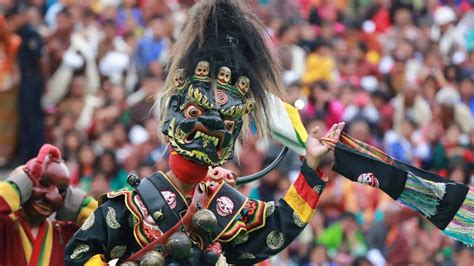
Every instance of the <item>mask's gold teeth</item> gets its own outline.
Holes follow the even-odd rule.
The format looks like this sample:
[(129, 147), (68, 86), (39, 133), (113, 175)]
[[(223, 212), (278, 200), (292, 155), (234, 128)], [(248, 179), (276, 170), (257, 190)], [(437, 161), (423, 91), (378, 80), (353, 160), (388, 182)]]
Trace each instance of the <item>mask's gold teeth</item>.
[(204, 147), (207, 147), (208, 143), (212, 143), (216, 148), (219, 142), (219, 138), (212, 136), (210, 136), (206, 134), (201, 132), (202, 131), (197, 131), (193, 139), (200, 139), (203, 141), (204, 145)]

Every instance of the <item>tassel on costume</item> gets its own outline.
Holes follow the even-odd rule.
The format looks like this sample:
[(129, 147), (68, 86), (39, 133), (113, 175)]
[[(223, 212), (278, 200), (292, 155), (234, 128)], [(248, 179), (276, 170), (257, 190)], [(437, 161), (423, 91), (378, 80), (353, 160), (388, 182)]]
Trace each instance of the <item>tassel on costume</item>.
[(467, 186), (457, 183), (434, 174), (396, 160), (376, 148), (352, 138), (348, 135), (343, 133), (338, 143), (334, 146), (335, 154), (335, 161), (334, 170), (352, 181), (378, 187), (391, 197), (412, 209), (418, 211), (448, 236), (469, 245), (474, 244), (474, 191)]
[(417, 176), (410, 172), (407, 172), (407, 178), (404, 190), (403, 191), (398, 200), (405, 205), (421, 213), (426, 217), (430, 217), (436, 214), (437, 207), (439, 206), (439, 202), (443, 197), (445, 193), (446, 189), (444, 183), (438, 183), (423, 179)]
[[(398, 161), (376, 148), (342, 133), (339, 142), (335, 143), (320, 138), (320, 141), (334, 151), (336, 159), (333, 170), (353, 181), (377, 187), (394, 199), (423, 215), (428, 219), (446, 235), (467, 245), (474, 245), (474, 189), (441, 177), (432, 173)], [(277, 104), (269, 105), (274, 109), (271, 113), (278, 117), (284, 117), (284, 119), (271, 119), (271, 132), (274, 138), (301, 155), (304, 155), (307, 135), (304, 127), (300, 126), (301, 122), (297, 112), (292, 109), (293, 107), (281, 101), (276, 100)]]
[(474, 246), (474, 192), (474, 188), (470, 188), (465, 200), (456, 214), (454, 218), (443, 231), (443, 233), (466, 244), (470, 246)]

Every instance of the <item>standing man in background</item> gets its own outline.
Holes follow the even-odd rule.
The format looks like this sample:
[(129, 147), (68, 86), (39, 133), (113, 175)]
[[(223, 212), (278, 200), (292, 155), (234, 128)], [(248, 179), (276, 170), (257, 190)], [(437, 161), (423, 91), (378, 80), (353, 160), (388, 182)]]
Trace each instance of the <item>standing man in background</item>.
[(26, 11), (26, 7), (22, 4), (16, 4), (6, 12), (6, 17), (11, 28), (22, 40), (18, 55), (18, 62), (21, 76), (18, 100), (18, 110), (20, 115), (19, 138), (19, 152), (18, 157), (19, 163), (24, 163), (30, 158), (35, 156), (44, 142), (44, 129), (43, 116), (41, 108), (41, 97), (44, 85), (44, 80), (41, 68), (41, 54), (43, 43), (41, 36), (35, 28), (29, 23)]

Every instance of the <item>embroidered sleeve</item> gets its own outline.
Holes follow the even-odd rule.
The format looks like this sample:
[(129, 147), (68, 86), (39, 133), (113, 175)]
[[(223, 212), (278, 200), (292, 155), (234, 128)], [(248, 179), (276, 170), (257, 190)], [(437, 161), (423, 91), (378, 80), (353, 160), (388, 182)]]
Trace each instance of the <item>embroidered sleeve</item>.
[(20, 193), (14, 183), (6, 182), (0, 182), (0, 214), (7, 215), (19, 209), (20, 207)]
[(245, 206), (241, 217), (223, 236), (223, 246), (228, 263), (245, 264), (251, 264), (256, 263), (278, 253), (291, 243), (300, 233), (311, 219), (325, 185), (324, 179), (322, 171), (318, 170), (318, 174), (307, 165), (305, 160), (301, 167), (300, 174), (295, 182), (291, 186), (284, 198), (279, 200), (278, 206), (273, 202), (265, 202), (253, 200), (249, 200)]
[(76, 221), (76, 222), (78, 225), (82, 225), (89, 216), (97, 209), (98, 205), (97, 201), (93, 198), (92, 197), (88, 197), (83, 200), (81, 205), (79, 211)]
[(312, 217), (315, 209), (319, 201), (319, 198), (326, 184), (323, 180), (327, 180), (320, 168), (317, 169), (317, 173), (307, 165), (306, 160), (304, 160), (300, 170), (300, 172), (295, 182), (290, 187), (283, 200), (290, 206), (302, 222), (308, 223)]
[(129, 220), (131, 214), (123, 203), (123, 197), (108, 200), (93, 212), (84, 222), (81, 227), (72, 238), (66, 247), (65, 254), (65, 261), (66, 265), (83, 265), (87, 262), (98, 261), (97, 258), (101, 258), (102, 262), (127, 257), (131, 254), (132, 250), (136, 250), (135, 243)]

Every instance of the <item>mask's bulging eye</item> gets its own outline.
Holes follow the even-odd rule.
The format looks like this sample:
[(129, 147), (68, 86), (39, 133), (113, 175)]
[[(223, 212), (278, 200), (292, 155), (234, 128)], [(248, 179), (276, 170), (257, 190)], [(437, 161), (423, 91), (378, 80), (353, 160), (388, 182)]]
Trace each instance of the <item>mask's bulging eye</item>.
[(229, 133), (233, 132), (233, 130), (235, 126), (235, 122), (236, 121), (226, 120), (225, 119), (224, 124), (226, 131), (231, 132)]
[(184, 114), (186, 118), (191, 119), (196, 118), (202, 115), (203, 113), (203, 111), (199, 108), (193, 105), (189, 105), (184, 111)]

